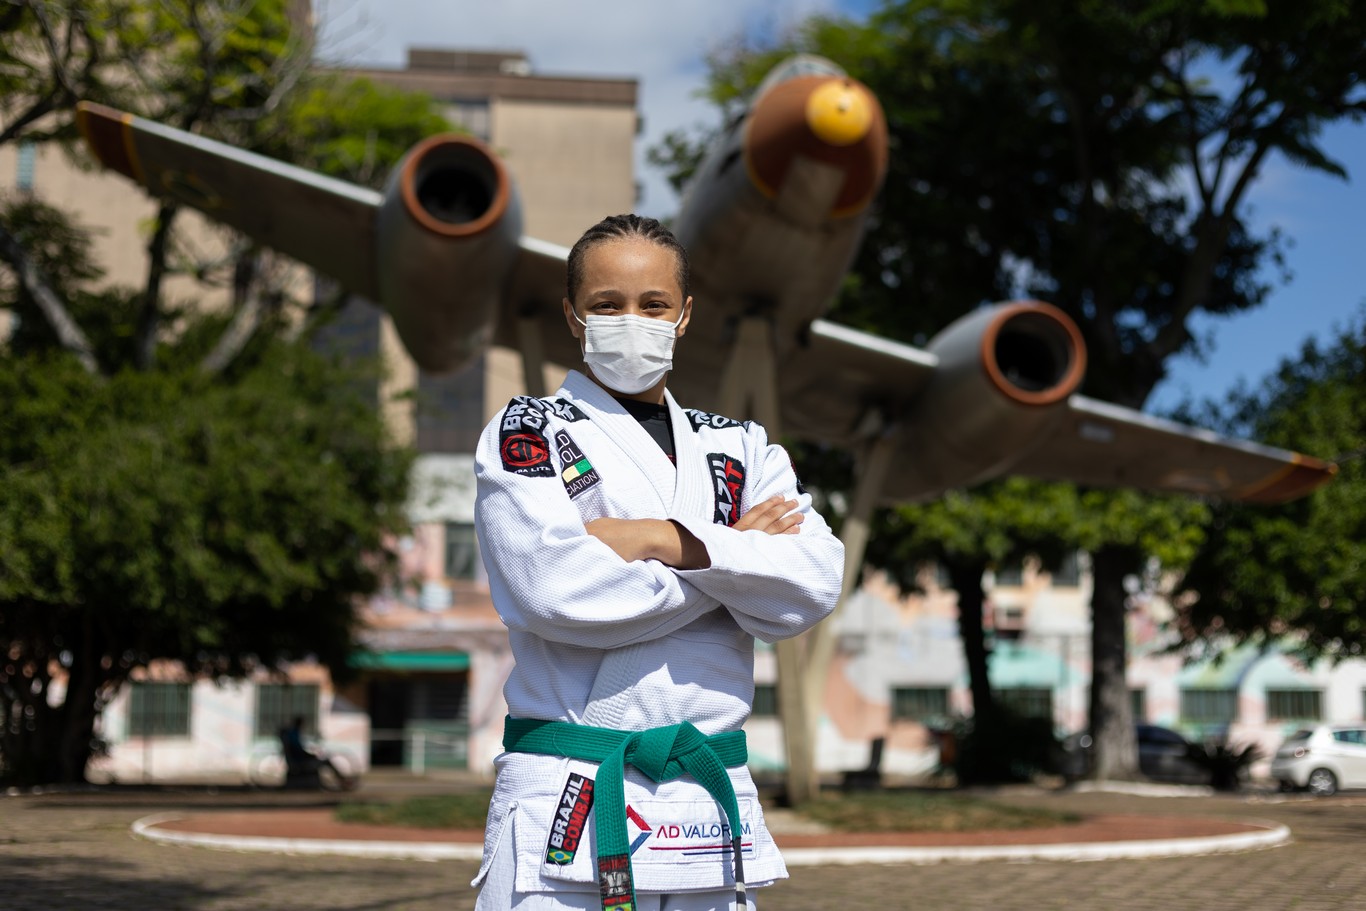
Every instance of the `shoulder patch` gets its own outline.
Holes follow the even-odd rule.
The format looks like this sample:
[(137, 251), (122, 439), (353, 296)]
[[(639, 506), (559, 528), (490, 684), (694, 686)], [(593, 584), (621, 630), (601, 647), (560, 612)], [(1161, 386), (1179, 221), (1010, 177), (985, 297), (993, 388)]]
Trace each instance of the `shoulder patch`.
[(709, 453), (706, 458), (714, 489), (715, 499), (714, 523), (733, 527), (740, 517), (740, 508), (746, 473), (743, 462), (725, 453)]
[(558, 430), (554, 435), (554, 441), (562, 470), (561, 479), (571, 500), (599, 483), (601, 479), (597, 471), (565, 430)]
[(564, 421), (575, 422), (588, 419), (586, 415), (572, 403), (562, 398), (556, 398), (543, 403), (554, 416)]
[(747, 425), (721, 415), (704, 412), (696, 409), (684, 409), (685, 413), (688, 417), (694, 431), (699, 433), (703, 428), (714, 429), (722, 429), (742, 427)]
[(552, 477), (554, 473), (547, 436), (547, 405), (533, 396), (516, 396), (504, 411), (500, 428), (500, 456), (505, 470), (530, 477)]

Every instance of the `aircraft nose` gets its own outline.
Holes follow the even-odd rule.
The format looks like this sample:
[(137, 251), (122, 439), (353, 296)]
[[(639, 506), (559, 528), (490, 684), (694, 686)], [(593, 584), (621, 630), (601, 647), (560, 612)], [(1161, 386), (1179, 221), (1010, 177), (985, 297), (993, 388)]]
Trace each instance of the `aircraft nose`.
[[(881, 106), (871, 91), (854, 79), (840, 76), (814, 75), (791, 78), (772, 87), (753, 103), (744, 135), (744, 157), (750, 180), (763, 194), (774, 199), (782, 194), (795, 162), (802, 161), (823, 170), (837, 170), (839, 183), (822, 217), (844, 217), (863, 211), (880, 188), (887, 166), (887, 128)], [(809, 175), (809, 169), (797, 168), (795, 172)]]
[(866, 136), (873, 120), (873, 108), (876, 104), (867, 90), (849, 80), (829, 81), (812, 91), (807, 101), (805, 113), (807, 123), (813, 134), (831, 146), (847, 146), (857, 142)]

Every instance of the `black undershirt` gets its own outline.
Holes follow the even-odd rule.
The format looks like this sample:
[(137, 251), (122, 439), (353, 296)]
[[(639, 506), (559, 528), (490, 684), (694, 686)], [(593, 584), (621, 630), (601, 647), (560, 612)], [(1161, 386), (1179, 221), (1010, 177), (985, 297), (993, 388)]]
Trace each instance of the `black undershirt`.
[(659, 445), (671, 462), (676, 463), (674, 443), (668, 409), (667, 405), (650, 403), (631, 399), (613, 398), (633, 417), (637, 420), (646, 431)]

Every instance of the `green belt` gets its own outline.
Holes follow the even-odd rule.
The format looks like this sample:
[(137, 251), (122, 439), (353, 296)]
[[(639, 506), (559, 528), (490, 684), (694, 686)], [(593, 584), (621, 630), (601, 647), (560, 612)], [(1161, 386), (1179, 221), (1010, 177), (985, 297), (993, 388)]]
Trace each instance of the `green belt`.
[(743, 830), (736, 796), (726, 767), (744, 766), (748, 759), (744, 731), (707, 736), (688, 722), (640, 731), (625, 731), (561, 722), (506, 717), (503, 742), (504, 750), (566, 757), (600, 764), (595, 787), (597, 813), (595, 827), (598, 849), (599, 884), (604, 908), (613, 911), (635, 911), (634, 879), (631, 868), (624, 789), (624, 769), (628, 763), (657, 783), (690, 775), (721, 805), (729, 818), (737, 895), (737, 909), (746, 907), (742, 855)]

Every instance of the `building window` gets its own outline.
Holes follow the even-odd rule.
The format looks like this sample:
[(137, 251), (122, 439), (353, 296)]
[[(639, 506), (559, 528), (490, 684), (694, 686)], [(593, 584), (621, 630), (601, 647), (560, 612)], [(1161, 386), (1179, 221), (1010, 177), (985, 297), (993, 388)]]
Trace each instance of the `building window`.
[(438, 375), (423, 371), (419, 373), (416, 412), (417, 449), (424, 453), (471, 453), (475, 451), (484, 423), (485, 359), (482, 355), (465, 368), (452, 374)]
[(1266, 718), (1271, 721), (1316, 721), (1322, 719), (1321, 698), (1321, 690), (1293, 688), (1291, 689), (1268, 689), (1266, 693)]
[(993, 630), (997, 637), (1004, 640), (1017, 640), (1024, 634), (1025, 626), (1025, 609), (1020, 606), (997, 606), (994, 613)]
[(1180, 715), (1183, 722), (1195, 724), (1227, 724), (1237, 719), (1237, 691), (1233, 689), (1182, 689), (1180, 696)]
[(129, 731), (132, 736), (149, 737), (188, 737), (190, 733), (190, 685), (174, 683), (134, 683), (131, 690)]
[(475, 580), (479, 561), (475, 529), (473, 523), (446, 523), (445, 560), (445, 576), (451, 579)]
[(776, 717), (778, 713), (777, 687), (773, 684), (755, 684), (754, 690), (753, 707), (751, 713), (752, 717)]
[(891, 711), (893, 720), (907, 720), (919, 722), (946, 718), (948, 714), (948, 689), (940, 687), (895, 687), (892, 692), (892, 700)]
[(37, 146), (31, 142), (22, 142), (18, 145), (17, 154), (17, 165), (16, 188), (21, 191), (33, 191), (34, 185)]
[(950, 590), (952, 587), (952, 580), (948, 568), (942, 563), (937, 561), (931, 564), (931, 570), (935, 585), (942, 590)]
[(257, 690), (255, 735), (259, 737), (276, 737), (281, 729), (289, 725), (295, 717), (303, 717), (303, 731), (316, 735), (318, 731), (320, 692), (317, 684), (257, 684)]
[(1000, 705), (1023, 717), (1053, 719), (1053, 692), (1051, 688), (1031, 687), (1012, 687), (995, 690), (995, 696)]
[(1130, 704), (1132, 720), (1136, 723), (1142, 723), (1147, 721), (1146, 688), (1130, 688)]
[(1051, 575), (1051, 584), (1055, 587), (1078, 587), (1080, 583), (1081, 573), (1079, 552), (1073, 551), (1064, 557), (1059, 565)]
[(454, 99), (447, 102), (445, 112), (448, 120), (466, 130), (471, 134), (484, 141), (489, 141), (491, 136), (490, 102), (483, 99)]
[(1023, 585), (1024, 575), (1024, 566), (1023, 561), (1017, 561), (1000, 567), (995, 572), (995, 586), (1010, 586), (1014, 587)]

